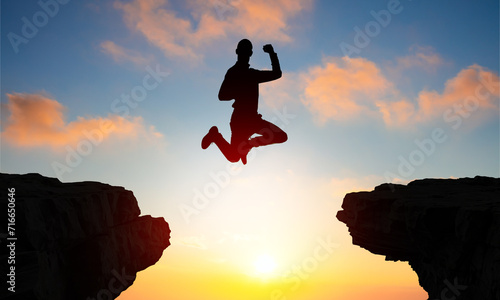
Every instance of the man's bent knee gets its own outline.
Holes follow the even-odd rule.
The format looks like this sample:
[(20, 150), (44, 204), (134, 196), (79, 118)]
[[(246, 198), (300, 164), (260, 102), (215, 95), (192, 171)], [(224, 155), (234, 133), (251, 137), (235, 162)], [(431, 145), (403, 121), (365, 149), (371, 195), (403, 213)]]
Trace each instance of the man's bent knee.
[(232, 163), (235, 163), (239, 161), (240, 160), (240, 156), (238, 152), (237, 154), (237, 151), (231, 151), (233, 152), (226, 155), (226, 159)]
[(241, 158), (236, 156), (232, 156), (227, 158), (229, 162), (233, 163), (237, 163), (240, 159)]
[(287, 141), (288, 139), (288, 137), (286, 133), (284, 132), (282, 132), (276, 135), (276, 141), (279, 143), (283, 143)]

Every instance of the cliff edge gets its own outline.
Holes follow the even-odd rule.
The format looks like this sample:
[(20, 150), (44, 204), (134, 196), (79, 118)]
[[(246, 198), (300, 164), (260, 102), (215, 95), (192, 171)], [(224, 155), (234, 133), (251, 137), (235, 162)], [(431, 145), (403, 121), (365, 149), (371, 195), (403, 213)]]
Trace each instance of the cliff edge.
[(420, 285), (429, 293), (429, 299), (467, 299), (500, 300), (500, 178), (478, 177), (472, 178), (450, 179), (428, 179), (412, 181), (408, 185), (384, 184), (376, 187), (374, 191), (350, 193), (345, 196), (342, 206), (343, 210), (337, 213), (337, 219), (346, 224), (352, 237), (354, 244), (366, 249), (373, 253), (386, 256), (386, 260), (399, 261), (407, 261), (418, 276)]
[(8, 217), (0, 232), (1, 247), (0, 264), (2, 272), (6, 269), (7, 284), (0, 293), (0, 298), (7, 299), (68, 300), (114, 299), (134, 282), (137, 272), (155, 264), (160, 258), (165, 248), (169, 246), (170, 228), (163, 218), (154, 218), (150, 216), (140, 216), (140, 211), (137, 201), (132, 192), (123, 188), (97, 182), (62, 183), (54, 178), (49, 178), (36, 174), (16, 175), (0, 174), (1, 206)]

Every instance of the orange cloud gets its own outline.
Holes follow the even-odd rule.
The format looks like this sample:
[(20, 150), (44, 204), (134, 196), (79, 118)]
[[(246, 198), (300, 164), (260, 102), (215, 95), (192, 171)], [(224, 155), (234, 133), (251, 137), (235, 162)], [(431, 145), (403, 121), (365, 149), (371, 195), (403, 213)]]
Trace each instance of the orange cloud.
[(379, 110), (382, 115), (384, 121), (387, 126), (393, 126), (404, 125), (410, 123), (412, 119), (415, 115), (415, 105), (411, 102), (405, 99), (398, 101), (392, 102), (388, 102), (378, 101), (377, 106)]
[(129, 119), (116, 115), (110, 115), (106, 118), (90, 118), (78, 117), (76, 121), (66, 123), (64, 117), (65, 107), (57, 101), (40, 94), (32, 94), (16, 93), (7, 95), (8, 101), (6, 108), (11, 114), (3, 126), (4, 130), (1, 134), (2, 140), (17, 147), (41, 147), (48, 146), (57, 151), (67, 146), (76, 146), (80, 141), (87, 140), (99, 143), (113, 136), (124, 138), (135, 138), (139, 136), (145, 136), (151, 139), (157, 139), (162, 137), (161, 133), (156, 132), (153, 127), (148, 128), (144, 126), (142, 118), (138, 117)]
[(362, 58), (351, 58), (345, 57), (341, 58), (325, 58), (323, 62), (323, 66), (316, 66), (309, 69), (306, 73), (302, 74), (301, 79), (306, 84), (301, 102), (312, 112), (319, 124), (323, 124), (330, 119), (342, 121), (346, 121), (359, 115), (365, 113), (369, 113), (377, 100), (392, 90), (392, 84), (382, 75), (380, 70), (374, 63)]
[[(270, 84), (263, 89), (264, 103), (271, 107), (293, 103), (299, 94), (301, 102), (313, 115), (316, 121), (320, 126), (331, 120), (344, 122), (361, 118), (382, 119), (387, 127), (402, 128), (411, 128), (415, 125), (443, 121), (450, 123), (455, 127), (462, 122), (456, 118), (468, 118), (473, 115), (469, 123), (476, 125), (490, 119), (499, 109), (499, 76), (479, 65), (472, 65), (462, 70), (454, 77), (445, 82), (443, 91), (423, 90), (414, 98), (403, 95), (391, 81), (384, 76), (382, 71), (375, 63), (363, 58), (328, 57), (323, 59), (323, 63), (301, 73), (285, 74), (289, 78), (278, 84)], [(413, 56), (418, 58), (406, 60), (406, 67), (418, 66), (426, 68), (441, 64), (442, 60), (436, 55)]]
[(442, 57), (437, 53), (436, 53), (432, 47), (424, 47), (415, 45), (410, 48), (410, 54), (406, 56), (396, 58), (396, 65), (395, 70), (400, 71), (412, 68), (420, 68), (426, 71), (431, 72), (435, 72), (437, 68), (445, 63)]
[(119, 1), (115, 2), (115, 7), (123, 11), (125, 22), (129, 28), (142, 34), (152, 44), (162, 50), (167, 57), (188, 59), (196, 61), (202, 59), (202, 51), (205, 46), (229, 35), (234, 35), (240, 37), (256, 38), (263, 40), (290, 42), (292, 39), (288, 33), (289, 27), (289, 19), (311, 6), (312, 0), (278, 0), (274, 1), (256, 0), (239, 0), (227, 1), (219, 0), (213, 1), (191, 0), (185, 4), (189, 10), (190, 17), (182, 16), (181, 12), (174, 9), (173, 4), (166, 0), (136, 0), (131, 2), (125, 3)]
[(417, 123), (429, 122), (438, 119), (446, 119), (446, 114), (456, 114), (464, 118), (468, 118), (472, 114), (484, 116), (484, 114), (492, 111), (498, 112), (498, 103), (500, 95), (499, 90), (499, 77), (494, 73), (478, 65), (473, 65), (460, 71), (457, 76), (451, 79), (446, 82), (442, 93), (432, 90), (425, 90), (420, 92), (415, 102), (406, 100), (390, 103), (378, 102), (377, 104), (383, 115), (384, 120), (387, 125), (392, 126), (410, 125)]
[(135, 51), (129, 50), (122, 47), (111, 41), (103, 41), (100, 45), (101, 51), (111, 56), (115, 62), (120, 62), (129, 61), (137, 65), (144, 66), (151, 62), (151, 59), (145, 58), (139, 53)]

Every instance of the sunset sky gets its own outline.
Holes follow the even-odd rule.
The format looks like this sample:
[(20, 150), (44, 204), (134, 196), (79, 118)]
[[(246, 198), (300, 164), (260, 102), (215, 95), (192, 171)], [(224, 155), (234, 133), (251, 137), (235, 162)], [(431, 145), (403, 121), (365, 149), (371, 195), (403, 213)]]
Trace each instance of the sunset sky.
[[(134, 191), (142, 213), (164, 218), (171, 225), (171, 244), (158, 263), (139, 273), (136, 282), (117, 299), (234, 300), (277, 299), (306, 300), (427, 299), (427, 294), (418, 284), (418, 278), (406, 262), (389, 262), (353, 244), (346, 227), (335, 218), (346, 192), (369, 190), (384, 182), (406, 183), (414, 179), (486, 176), (499, 177), (499, 2), (495, 0), (474, 1), (458, 0), (385, 0), (363, 1), (341, 0), (195, 0), (179, 1), (157, 0), (107, 0), (1, 1), (1, 173), (37, 173), (66, 182), (99, 181)], [(213, 124), (229, 140), (232, 102), (222, 102), (216, 97), (226, 70), (234, 64), (236, 43), (243, 38), (249, 38), (255, 47), (250, 66), (259, 69), (270, 69), (270, 59), (261, 46), (271, 43), (278, 55), (283, 72), (282, 79), (260, 85), (259, 113), (288, 133), (288, 142), (251, 150), (248, 165), (228, 163), (215, 145), (203, 151), (199, 142)]]

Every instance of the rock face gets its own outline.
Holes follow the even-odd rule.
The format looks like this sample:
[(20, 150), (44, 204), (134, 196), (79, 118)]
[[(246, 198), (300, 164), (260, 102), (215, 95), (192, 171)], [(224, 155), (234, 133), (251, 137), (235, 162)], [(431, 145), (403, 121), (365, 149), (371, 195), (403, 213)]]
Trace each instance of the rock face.
[(407, 261), (418, 275), (420, 285), (429, 293), (429, 299), (440, 299), (500, 300), (500, 182), (499, 178), (477, 177), (458, 179), (427, 179), (410, 182), (407, 186), (402, 185), (382, 184), (370, 192), (361, 192), (346, 194), (341, 210), (336, 217), (348, 226), (354, 244), (362, 247), (375, 254), (386, 255), (386, 260), (399, 261)]
[[(155, 264), (160, 258), (165, 248), (169, 246), (170, 230), (164, 219), (141, 216), (137, 201), (132, 192), (123, 188), (95, 182), (61, 183), (58, 179), (44, 177), (38, 174), (16, 175), (0, 174), (1, 205), (3, 213), (7, 214), (9, 199), (15, 198), (15, 221), (10, 228), (4, 222), (0, 231), (1, 241), (0, 264), (3, 278), (11, 279), (11, 276), (5, 276), (13, 265), (15, 269), (15, 293), (8, 291), (9, 284), (0, 291), (0, 299), (46, 300), (114, 299), (134, 282), (137, 272)], [(16, 240), (9, 240), (5, 230), (14, 231)], [(8, 188), (16, 189), (12, 197), (8, 197)], [(13, 243), (16, 250), (6, 247)], [(15, 262), (10, 261), (13, 253)]]

